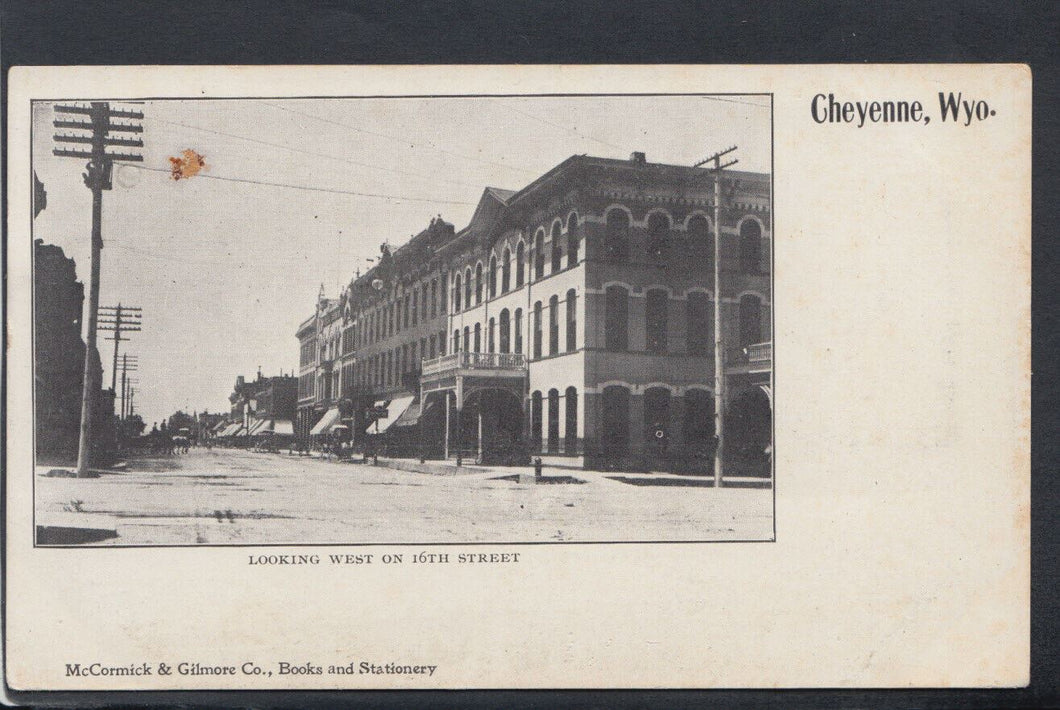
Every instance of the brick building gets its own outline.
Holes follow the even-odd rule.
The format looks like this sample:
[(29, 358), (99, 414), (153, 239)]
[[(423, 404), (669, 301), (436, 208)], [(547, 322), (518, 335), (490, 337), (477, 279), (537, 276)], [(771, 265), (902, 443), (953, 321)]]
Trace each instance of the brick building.
[(242, 376), (237, 377), (232, 393), (229, 397), (230, 410), (228, 418), (229, 426), (221, 432), (220, 436), (249, 438), (269, 433), (293, 436), (296, 411), (298, 381), (294, 376), (284, 375), (264, 377), (259, 369), (255, 380), (248, 381)]
[[(487, 461), (521, 461), (540, 454), (552, 463), (596, 468), (706, 470), (714, 448), (713, 179), (707, 170), (650, 163), (636, 152), (628, 161), (574, 155), (518, 192), (486, 188), (469, 224), (458, 231), (439, 217), (394, 253), (384, 248), (379, 265), (350, 283), (337, 300), (320, 297), (315, 314), (300, 326), (301, 366), (300, 412), (307, 412), (303, 432), (319, 434), (345, 420), (354, 439), (379, 429), (396, 455), (454, 456), (457, 451)], [(727, 461), (742, 472), (762, 473), (771, 439), (771, 304), (770, 175), (728, 170), (723, 186), (721, 237), (721, 304), (727, 380)]]

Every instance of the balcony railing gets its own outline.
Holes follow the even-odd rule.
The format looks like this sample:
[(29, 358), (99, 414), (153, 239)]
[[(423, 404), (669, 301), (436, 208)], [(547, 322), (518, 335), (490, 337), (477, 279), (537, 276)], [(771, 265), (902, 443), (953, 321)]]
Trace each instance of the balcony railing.
[(771, 360), (771, 341), (761, 343), (753, 344), (746, 346), (748, 362), (767, 362)]
[(505, 370), (518, 371), (527, 369), (526, 355), (521, 353), (490, 353), (458, 352), (449, 354), (430, 360), (424, 360), (422, 367), (423, 377), (457, 369)]

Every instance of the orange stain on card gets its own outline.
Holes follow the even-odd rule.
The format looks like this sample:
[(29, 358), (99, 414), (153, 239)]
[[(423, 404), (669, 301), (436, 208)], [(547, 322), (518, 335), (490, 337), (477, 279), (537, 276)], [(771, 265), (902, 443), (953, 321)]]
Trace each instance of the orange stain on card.
[(204, 156), (191, 149), (186, 149), (181, 152), (181, 157), (170, 157), (169, 160), (171, 164), (171, 176), (173, 180), (187, 179), (192, 177), (197, 174), (206, 167)]

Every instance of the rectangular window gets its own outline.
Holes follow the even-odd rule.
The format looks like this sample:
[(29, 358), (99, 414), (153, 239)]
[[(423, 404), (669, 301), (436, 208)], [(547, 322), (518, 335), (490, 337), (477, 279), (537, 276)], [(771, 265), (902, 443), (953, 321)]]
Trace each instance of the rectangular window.
[(559, 350), (559, 327), (558, 300), (557, 296), (551, 296), (549, 303), (549, 355), (556, 355)]
[(541, 357), (542, 353), (542, 305), (539, 300), (534, 306), (533, 317), (533, 339), (532, 343), (533, 351), (533, 357), (536, 359)]
[(689, 355), (700, 356), (706, 356), (710, 354), (711, 348), (712, 315), (710, 311), (710, 303), (706, 294), (702, 292), (695, 291), (688, 294), (687, 303), (687, 347)]
[(667, 291), (660, 289), (651, 289), (647, 294), (646, 314), (647, 348), (649, 352), (658, 353), (665, 353), (667, 349), (668, 311), (669, 297)]
[(610, 286), (606, 292), (605, 321), (605, 331), (606, 349), (613, 351), (624, 351), (628, 349), (628, 292), (620, 286)]

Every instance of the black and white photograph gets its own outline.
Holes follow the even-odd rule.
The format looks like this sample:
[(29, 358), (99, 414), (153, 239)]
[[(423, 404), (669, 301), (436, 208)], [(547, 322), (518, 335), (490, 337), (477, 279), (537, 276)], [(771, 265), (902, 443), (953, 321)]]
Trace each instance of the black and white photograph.
[(139, 546), (773, 541), (774, 535), (772, 97), (769, 93), (658, 95), (545, 95), (274, 98), (72, 98), (32, 102), (35, 544)]

